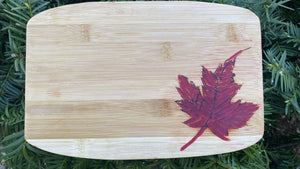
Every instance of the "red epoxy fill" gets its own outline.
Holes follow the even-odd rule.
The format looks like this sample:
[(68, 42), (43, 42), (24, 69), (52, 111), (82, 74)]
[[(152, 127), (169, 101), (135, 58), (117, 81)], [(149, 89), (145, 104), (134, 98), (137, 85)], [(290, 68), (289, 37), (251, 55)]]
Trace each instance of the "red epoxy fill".
[(239, 51), (232, 56), (223, 63), (218, 66), (214, 73), (203, 67), (201, 80), (203, 84), (201, 91), (192, 81), (189, 82), (187, 77), (178, 74), (179, 86), (177, 90), (183, 99), (175, 102), (180, 106), (182, 111), (188, 114), (191, 118), (183, 123), (190, 127), (199, 129), (198, 133), (187, 143), (181, 148), (181, 152), (188, 147), (199, 137), (200, 137), (207, 128), (211, 130), (214, 134), (223, 140), (228, 141), (230, 140), (227, 138), (229, 129), (235, 129), (243, 127), (253, 114), (259, 107), (255, 104), (247, 102), (241, 103), (241, 99), (233, 103), (232, 99), (241, 87), (242, 86), (234, 82), (234, 78), (235, 74), (232, 72), (234, 67), (235, 61), (238, 55), (249, 48)]

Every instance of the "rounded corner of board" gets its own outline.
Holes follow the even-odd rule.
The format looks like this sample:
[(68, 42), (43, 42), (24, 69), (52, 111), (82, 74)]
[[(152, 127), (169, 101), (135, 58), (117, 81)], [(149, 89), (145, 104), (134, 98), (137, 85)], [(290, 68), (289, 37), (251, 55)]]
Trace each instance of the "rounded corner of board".
[(263, 133), (258, 135), (253, 136), (253, 141), (249, 142), (249, 144), (245, 147), (241, 149), (235, 150), (237, 151), (248, 148), (258, 143), (263, 137)]
[(50, 12), (56, 8), (51, 8), (53, 9), (50, 9), (43, 11), (42, 12), (35, 15), (31, 18), (29, 20), (27, 23), (27, 27), (28, 29), (31, 25), (35, 24), (38, 24), (40, 21), (46, 19), (43, 17), (49, 15), (49, 13), (52, 13)]

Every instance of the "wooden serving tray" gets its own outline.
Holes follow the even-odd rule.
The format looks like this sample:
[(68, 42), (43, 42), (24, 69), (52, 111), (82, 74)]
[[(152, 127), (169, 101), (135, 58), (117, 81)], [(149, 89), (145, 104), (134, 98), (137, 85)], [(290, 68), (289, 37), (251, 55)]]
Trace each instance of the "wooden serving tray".
[[(234, 6), (196, 2), (92, 2), (64, 6), (48, 10), (34, 17), (29, 21), (27, 31), (26, 86), (26, 103), (25, 136), (27, 141), (38, 148), (58, 154), (87, 158), (106, 159), (143, 159), (200, 156), (236, 151), (247, 147), (255, 143), (262, 137), (264, 129), (261, 43), (259, 18), (248, 10)], [(206, 92), (215, 92), (213, 101)], [(228, 98), (231, 94), (226, 90), (236, 90), (233, 97)], [(185, 106), (196, 105), (195, 111)], [(224, 76), (217, 73), (222, 69)], [(228, 107), (236, 104), (235, 108)], [(189, 142), (189, 146), (182, 147)], [(194, 137), (193, 143), (189, 141)], [(218, 81), (213, 80), (220, 77)]]

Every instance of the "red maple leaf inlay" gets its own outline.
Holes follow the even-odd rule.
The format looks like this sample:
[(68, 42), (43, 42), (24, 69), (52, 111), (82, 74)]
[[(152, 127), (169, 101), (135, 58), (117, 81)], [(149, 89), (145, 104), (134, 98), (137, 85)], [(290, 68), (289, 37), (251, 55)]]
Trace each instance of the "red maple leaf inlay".
[(188, 114), (191, 118), (183, 123), (191, 127), (200, 129), (196, 135), (187, 143), (181, 148), (181, 152), (189, 146), (200, 136), (201, 136), (206, 129), (210, 129), (210, 131), (223, 140), (228, 141), (229, 139), (227, 138), (229, 129), (235, 129), (243, 127), (253, 114), (259, 107), (255, 104), (247, 102), (241, 103), (241, 99), (233, 103), (232, 99), (241, 87), (242, 86), (234, 82), (234, 78), (235, 74), (233, 72), (232, 73), (237, 56), (247, 49), (237, 52), (223, 63), (218, 66), (214, 73), (203, 67), (202, 74), (202, 93), (200, 90), (192, 81), (189, 82), (187, 77), (178, 74), (179, 85), (181, 86), (176, 88), (183, 99), (176, 101), (181, 108), (182, 111)]

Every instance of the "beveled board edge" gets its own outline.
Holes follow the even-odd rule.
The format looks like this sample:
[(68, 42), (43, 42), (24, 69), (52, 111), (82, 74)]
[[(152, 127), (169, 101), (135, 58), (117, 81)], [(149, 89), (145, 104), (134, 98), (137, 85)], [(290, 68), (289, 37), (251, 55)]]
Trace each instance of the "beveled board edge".
[[(43, 150), (57, 154), (75, 157), (95, 159), (114, 160), (153, 159), (171, 158), (192, 157), (199, 156), (199, 152), (191, 151), (188, 149), (184, 151), (178, 151), (178, 147), (171, 143), (174, 142), (184, 144), (191, 138), (183, 138), (163, 137), (149, 137), (147, 138), (125, 138), (91, 139), (26, 139), (29, 143)], [(225, 142), (214, 136), (214, 140), (209, 142), (199, 141), (193, 145), (193, 149), (198, 149), (202, 151), (201, 156), (233, 152), (249, 147), (259, 141), (262, 137), (262, 135), (255, 136), (247, 136), (241, 137), (240, 135), (238, 139), (231, 137), (235, 141), (227, 142), (222, 149), (213, 146), (214, 144), (221, 144)], [(173, 151), (162, 151), (167, 147), (172, 146)], [(244, 140), (248, 140), (243, 144), (241, 144)], [(216, 153), (211, 153), (213, 151)], [(152, 153), (157, 152), (159, 153)]]

